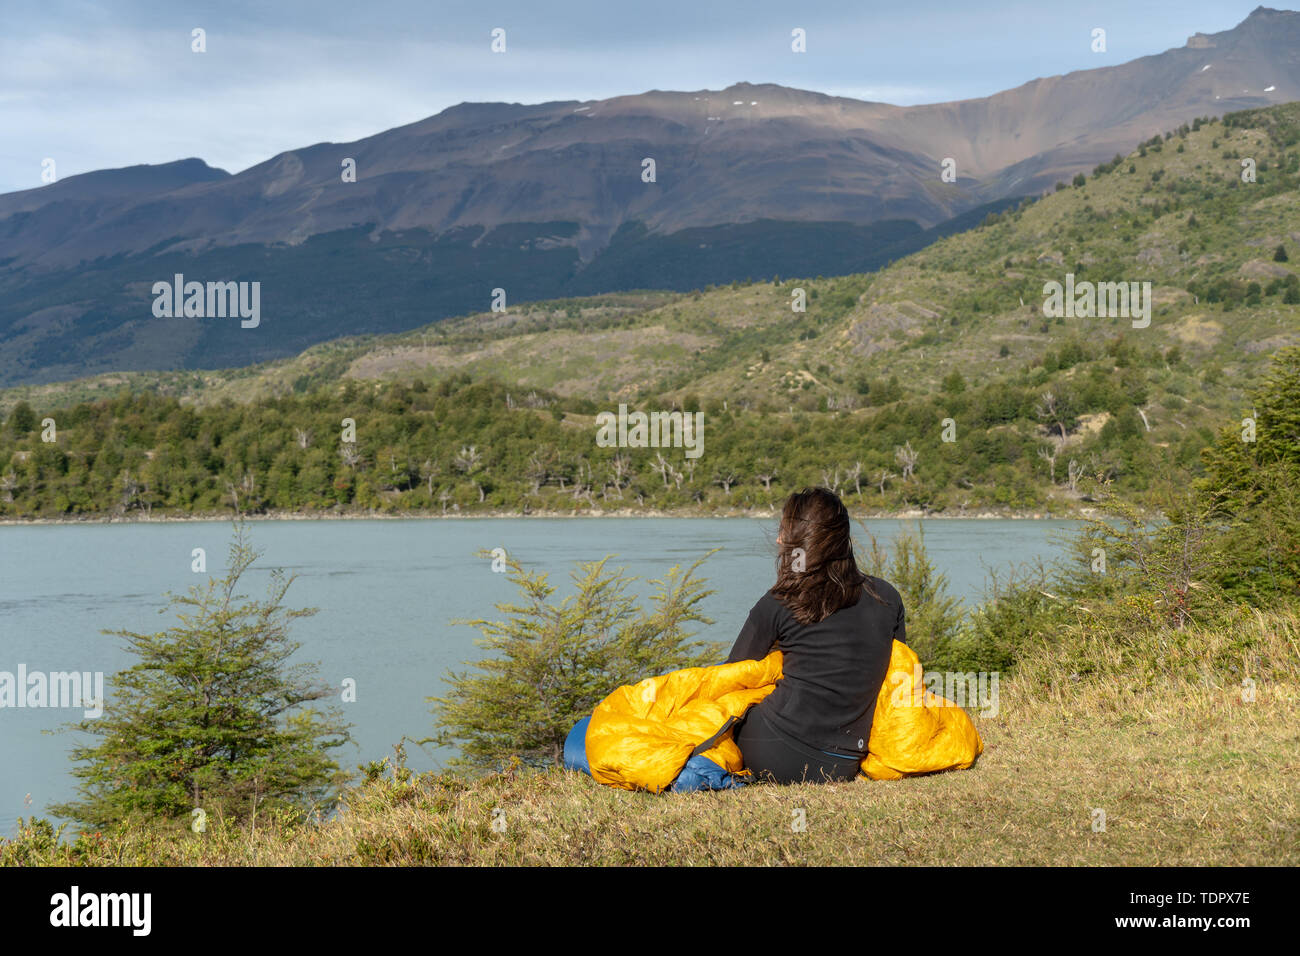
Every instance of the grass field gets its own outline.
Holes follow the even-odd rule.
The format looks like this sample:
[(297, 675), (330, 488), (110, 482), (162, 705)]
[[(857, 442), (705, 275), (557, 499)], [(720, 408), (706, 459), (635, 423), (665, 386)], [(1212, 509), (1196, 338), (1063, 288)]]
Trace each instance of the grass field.
[[(1294, 783), (1300, 767), (1300, 618), (1290, 613), (1256, 614), (1238, 631), (1192, 631), (1169, 677), (1157, 678), (1125, 663), (1151, 649), (1110, 643), (1094, 647), (1086, 678), (1063, 672), (1062, 659), (1078, 665), (1090, 652), (1076, 646), (1068, 659), (1047, 651), (1001, 683), (997, 718), (973, 715), (987, 748), (974, 769), (900, 781), (782, 787), (756, 785), (734, 791), (659, 796), (609, 789), (582, 775), (562, 771), (501, 773), (473, 779), (388, 768), (351, 793), (345, 813), (320, 826), (299, 826), (264, 817), (240, 828), (212, 821), (204, 834), (146, 827), (56, 844), (46, 823), (30, 826), (0, 848), (0, 862), (9, 865), (479, 865), (1300, 865), (1300, 797)], [(1194, 660), (1220, 659), (1236, 647), (1242, 671), (1256, 676), (1254, 701), (1238, 685), (1195, 673)]]

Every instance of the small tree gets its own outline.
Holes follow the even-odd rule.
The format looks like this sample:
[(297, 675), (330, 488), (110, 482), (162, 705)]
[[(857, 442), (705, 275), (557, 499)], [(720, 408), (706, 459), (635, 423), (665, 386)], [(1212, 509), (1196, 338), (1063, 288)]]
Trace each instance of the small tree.
[(1255, 435), (1244, 432), (1243, 425), (1233, 424), (1220, 433), (1215, 443), (1202, 451), (1207, 475), (1196, 483), (1201, 496), (1221, 525), (1221, 538), (1227, 558), (1214, 565), (1214, 581), (1235, 597), (1257, 606), (1293, 598), (1300, 590), (1300, 496), (1295, 492), (1300, 483), (1300, 347), (1290, 346), (1276, 352), (1271, 368), (1252, 396)]
[(1279, 244), (1275, 251), (1273, 258), (1275, 262), (1287, 262), (1289, 258), (1284, 244)]
[(905, 482), (911, 479), (919, 457), (918, 452), (911, 447), (910, 440), (903, 446), (896, 446), (895, 451), (895, 457), (902, 468), (902, 477)]
[(1153, 520), (1133, 504), (1116, 496), (1105, 483), (1097, 483), (1092, 500), (1099, 513), (1084, 519), (1085, 524), (1069, 544), (1079, 566), (1090, 569), (1087, 573), (1061, 574), (1057, 591), (1083, 609), (1093, 622), (1112, 621), (1129, 630), (1157, 628), (1178, 632), (1195, 623), (1206, 623), (1223, 609), (1223, 593), (1210, 583), (1217, 569), (1230, 559), (1222, 545), (1222, 532), (1212, 521), (1205, 504), (1186, 491), (1173, 491), (1161, 496), (1161, 520)]
[(82, 721), (71, 728), (102, 738), (100, 744), (73, 748), (82, 799), (50, 808), (52, 812), (100, 828), (135, 817), (186, 819), (197, 808), (216, 818), (245, 819), (272, 807), (303, 812), (333, 806), (335, 788), (345, 777), (326, 752), (349, 740), (348, 727), (340, 722), (336, 707), (321, 711), (300, 706), (336, 693), (333, 688), (312, 684), (308, 665), (287, 666), (287, 660), (300, 645), (287, 638), (290, 621), (316, 613), (315, 609), (285, 610), (280, 603), (294, 578), (274, 570), (264, 600), (246, 601), (237, 591), (242, 577), (259, 555), (249, 545), (242, 522), (230, 549), (230, 569), (224, 579), (191, 588), (188, 596), (173, 596), (169, 606), (177, 609), (181, 624), (153, 634), (107, 631), (125, 638), (140, 662), (113, 676), (100, 719)]
[(874, 536), (868, 532), (870, 547), (859, 552), (865, 556), (861, 563), (867, 573), (886, 580), (898, 590), (904, 604), (907, 643), (925, 665), (943, 667), (956, 660), (958, 637), (965, 617), (960, 600), (948, 594), (948, 577), (935, 569), (926, 549), (923, 531), (906, 529), (900, 532), (895, 540), (892, 555), (886, 553)]
[(1049, 479), (1051, 484), (1055, 487), (1055, 465), (1060, 450), (1059, 446), (1053, 445), (1047, 445), (1038, 447), (1037, 455), (1049, 464)]
[(20, 401), (14, 407), (9, 416), (7, 423), (9, 430), (14, 437), (22, 437), (34, 430), (38, 421), (35, 411), (26, 401)]
[(497, 604), (506, 621), (460, 620), (479, 629), (486, 637), (477, 643), (497, 654), (475, 664), (481, 674), (451, 673), (445, 678), (450, 689), (444, 697), (430, 697), (438, 731), (423, 742), (459, 747), (462, 755), (449, 763), (471, 769), (496, 769), (515, 757), (530, 767), (561, 764), (565, 738), (572, 726), (617, 687), (672, 670), (718, 662), (726, 652), (714, 645), (688, 641), (687, 623), (713, 623), (698, 611), (698, 603), (714, 591), (704, 589), (694, 572), (713, 550), (684, 570), (675, 565), (663, 580), (655, 580), (654, 607), (648, 614), (624, 591), (634, 578), (604, 568), (609, 558), (580, 564), (571, 575), (577, 591), (557, 604), (549, 600), (555, 591), (544, 573), (525, 572), (514, 558), (506, 559), (511, 580), (521, 589), (523, 604)]

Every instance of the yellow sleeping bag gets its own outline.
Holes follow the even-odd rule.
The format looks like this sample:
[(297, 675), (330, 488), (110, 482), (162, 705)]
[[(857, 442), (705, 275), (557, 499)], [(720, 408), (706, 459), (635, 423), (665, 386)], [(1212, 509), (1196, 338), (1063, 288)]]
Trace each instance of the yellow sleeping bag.
[[(591, 776), (600, 783), (630, 790), (642, 789), (657, 793), (671, 785), (692, 755), (703, 755), (731, 774), (745, 774), (740, 750), (731, 737), (731, 726), (751, 707), (772, 692), (782, 675), (782, 653), (776, 650), (760, 661), (746, 661), (680, 670), (617, 688), (595, 708), (585, 735), (586, 753)], [(965, 711), (924, 689), (918, 659), (907, 645), (894, 641), (889, 667), (877, 700), (866, 758), (862, 762), (860, 779), (897, 779), (910, 775), (970, 767), (983, 750), (982, 741)]]

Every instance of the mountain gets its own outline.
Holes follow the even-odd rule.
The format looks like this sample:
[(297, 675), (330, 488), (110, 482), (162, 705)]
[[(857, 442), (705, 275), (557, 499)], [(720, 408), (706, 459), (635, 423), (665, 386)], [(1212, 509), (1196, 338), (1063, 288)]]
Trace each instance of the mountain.
[[(274, 509), (499, 510), (633, 507), (724, 510), (764, 507), (801, 484), (839, 484), (860, 507), (968, 513), (967, 508), (1067, 511), (1080, 505), (1079, 470), (1109, 475), (1130, 500), (1154, 503), (1159, 493), (1185, 486), (1201, 471), (1200, 454), (1220, 428), (1244, 429), (1252, 391), (1276, 351), (1300, 343), (1300, 102), (1188, 124), (1088, 173), (1081, 183), (1019, 206), (870, 274), (727, 285), (697, 292), (631, 292), (537, 303), (443, 320), (400, 334), (361, 336), (318, 344), (295, 357), (239, 369), (118, 374), (0, 391), (0, 485), (15, 496), (0, 515), (104, 513), (122, 507), (213, 513), (229, 507), (230, 483), (241, 476), (262, 507)], [(630, 449), (612, 488), (616, 449), (594, 446), (595, 414), (624, 403), (632, 410), (703, 409), (707, 447), (697, 469), (676, 450), (667, 455), (681, 480), (656, 472), (651, 451)], [(1151, 284), (1144, 316), (1046, 316), (1044, 289), (1050, 282)], [(342, 459), (335, 437), (345, 416), (357, 424), (356, 458)], [(919, 463), (909, 480), (900, 480), (896, 448), (911, 448)], [(58, 446), (42, 443), (40, 421), (48, 415), (58, 423)], [(1242, 181), (1242, 158), (1255, 160), (1256, 181)], [(802, 288), (808, 311), (790, 308)], [(122, 506), (124, 487), (142, 495)]]
[[(592, 102), (461, 104), (423, 121), (347, 144), (322, 143), (282, 154), (233, 176), (196, 161), (96, 172), (0, 197), (0, 384), (47, 381), (104, 371), (244, 365), (294, 354), (315, 342), (359, 332), (392, 332), (482, 307), (499, 287), (509, 303), (638, 288), (688, 289), (730, 280), (870, 271), (1132, 148), (1135, 143), (1200, 117), (1300, 98), (1300, 14), (1259, 8), (1229, 32), (1191, 37), (1187, 46), (1124, 64), (1038, 80), (984, 99), (900, 108), (770, 85), (738, 84), (722, 91), (656, 92)], [(252, 329), (230, 320), (154, 318), (152, 285), (180, 273), (189, 281), (260, 282), (262, 320)], [(944, 158), (956, 160), (957, 181), (944, 184), (938, 175)], [(655, 160), (655, 182), (642, 181), (643, 159)], [(355, 160), (356, 182), (344, 182), (340, 169)]]

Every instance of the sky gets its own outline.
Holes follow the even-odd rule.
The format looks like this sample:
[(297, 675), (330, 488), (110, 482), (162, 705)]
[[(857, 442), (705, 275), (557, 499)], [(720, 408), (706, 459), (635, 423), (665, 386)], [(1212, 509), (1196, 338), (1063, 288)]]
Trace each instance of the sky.
[[(1085, 4), (1046, 0), (880, 2), (609, 0), (445, 3), (415, 0), (218, 0), (123, 0), (100, 2), (0, 0), (0, 192), (40, 187), (43, 160), (53, 158), (58, 179), (93, 170), (195, 157), (235, 173), (283, 151), (322, 142), (346, 142), (419, 120), (464, 101), (536, 102), (597, 99), (652, 90), (722, 89), (736, 82), (769, 83), (903, 105), (982, 97), (1041, 77), (1112, 65), (1182, 45), (1192, 33), (1228, 30), (1244, 19), (1259, 0), (1098, 0)], [(791, 52), (791, 30), (805, 30), (807, 53)], [(492, 30), (505, 30), (505, 53), (492, 53)], [(1094, 28), (1106, 30), (1106, 52), (1092, 51)], [(205, 30), (206, 53), (192, 51), (194, 29)]]

